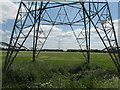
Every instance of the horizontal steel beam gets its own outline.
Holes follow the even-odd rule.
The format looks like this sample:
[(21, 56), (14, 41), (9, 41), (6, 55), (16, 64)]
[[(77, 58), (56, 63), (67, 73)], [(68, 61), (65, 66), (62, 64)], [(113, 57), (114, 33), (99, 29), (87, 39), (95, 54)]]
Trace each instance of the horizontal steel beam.
[(97, 0), (20, 0), (23, 1), (40, 1), (44, 2), (42, 1), (53, 2), (83, 2), (87, 3), (91, 2), (102, 3), (107, 2), (107, 0), (101, 0), (103, 1)]

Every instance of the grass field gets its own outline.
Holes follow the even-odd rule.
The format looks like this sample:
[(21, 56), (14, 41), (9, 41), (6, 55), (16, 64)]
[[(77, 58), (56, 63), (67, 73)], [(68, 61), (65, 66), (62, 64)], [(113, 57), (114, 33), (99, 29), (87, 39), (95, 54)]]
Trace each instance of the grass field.
[[(82, 53), (76, 52), (41, 52), (41, 53), (38, 58), (35, 62), (32, 62), (32, 52), (21, 51), (15, 60), (11, 67), (9, 71), (5, 73), (3, 73), (3, 88), (118, 88), (118, 73), (112, 61), (107, 53), (92, 53), (91, 56), (91, 61), (89, 65), (86, 62), (85, 64), (86, 61), (83, 56)], [(6, 54), (6, 51), (2, 51), (2, 55), (3, 65), (4, 63), (5, 58)]]

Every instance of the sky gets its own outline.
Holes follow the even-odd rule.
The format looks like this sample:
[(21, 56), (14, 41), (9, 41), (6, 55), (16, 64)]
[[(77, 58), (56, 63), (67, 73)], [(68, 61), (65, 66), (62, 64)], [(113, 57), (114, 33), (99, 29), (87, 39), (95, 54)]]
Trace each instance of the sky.
[[(64, 26), (65, 27), (61, 26), (54, 26), (54, 27), (48, 39), (43, 48), (54, 49), (58, 49), (60, 46), (60, 48), (65, 50), (68, 49), (79, 49), (79, 47), (70, 27)], [(4, 2), (3, 0), (1, 4), (0, 2), (0, 6), (2, 6), (2, 8), (0, 8), (0, 26), (3, 26), (0, 29), (0, 34), (1, 32), (0, 37), (0, 41), (9, 42), (10, 37), (13, 27), (16, 15), (19, 5), (12, 2), (16, 1), (14, 0), (4, 0)], [(112, 17), (114, 24), (117, 36), (118, 38), (118, 3), (117, 1), (119, 0), (114, 0), (115, 1), (113, 2), (109, 2), (110, 9), (111, 11)], [(96, 33), (92, 32), (91, 35), (92, 33), (91, 42), (91, 48), (94, 49), (103, 49), (104, 47), (101, 41), (96, 39), (99, 39), (95, 37), (98, 37)], [(33, 42), (29, 41), (25, 44), (28, 48), (32, 47), (32, 43)], [(49, 26), (46, 25), (42, 26), (42, 28), (47, 30), (51, 27)], [(79, 32), (80, 28), (77, 28), (76, 26), (75, 31), (78, 32)], [(70, 10), (67, 11), (71, 12)], [(110, 0), (110, 1), (114, 1), (112, 0)], [(100, 0), (102, 1), (104, 0)], [(92, 30), (94, 30), (93, 28)]]

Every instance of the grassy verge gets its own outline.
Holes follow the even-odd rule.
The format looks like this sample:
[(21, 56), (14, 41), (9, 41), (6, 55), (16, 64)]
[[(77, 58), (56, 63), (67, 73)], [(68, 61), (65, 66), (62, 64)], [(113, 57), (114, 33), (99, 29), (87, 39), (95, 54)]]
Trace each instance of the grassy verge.
[[(68, 52), (70, 53), (64, 52), (42, 52), (38, 58), (37, 61), (33, 62), (31, 60), (32, 52), (20, 52), (18, 56), (12, 66), (8, 72), (4, 73), (3, 74), (3, 88), (90, 88), (118, 88), (118, 74), (116, 69), (114, 65), (107, 54), (97, 53), (92, 53), (91, 56), (91, 60), (92, 58), (90, 65), (87, 64), (83, 58), (82, 54), (80, 53)], [(6, 52), (3, 52), (3, 61), (5, 58)]]

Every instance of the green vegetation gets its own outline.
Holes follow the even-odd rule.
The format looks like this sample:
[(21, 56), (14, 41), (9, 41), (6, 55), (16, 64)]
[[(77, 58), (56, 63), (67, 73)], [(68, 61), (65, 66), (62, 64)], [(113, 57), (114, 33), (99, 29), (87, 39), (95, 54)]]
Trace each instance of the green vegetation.
[[(3, 88), (90, 88), (118, 88), (118, 73), (112, 61), (107, 53), (92, 53), (91, 56), (91, 61), (89, 65), (86, 62), (86, 61), (82, 55), (82, 53), (76, 52), (41, 52), (41, 53), (38, 58), (35, 62), (32, 62), (32, 52), (27, 52), (24, 51), (20, 52), (16, 59), (12, 65), (9, 71), (5, 73), (3, 73)], [(5, 51), (2, 51), (2, 58), (4, 64), (4, 61), (6, 53)]]

